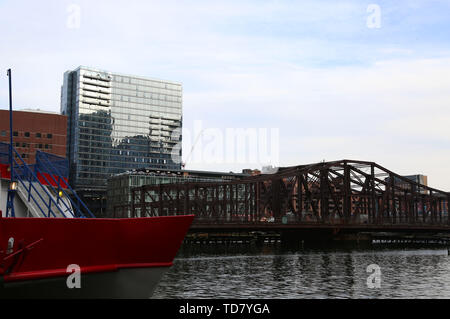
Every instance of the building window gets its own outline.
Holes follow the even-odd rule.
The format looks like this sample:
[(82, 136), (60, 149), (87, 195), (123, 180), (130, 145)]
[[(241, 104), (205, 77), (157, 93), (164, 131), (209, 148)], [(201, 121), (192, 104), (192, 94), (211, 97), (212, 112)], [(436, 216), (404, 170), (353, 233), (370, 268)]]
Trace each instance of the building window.
[(47, 144), (45, 144), (45, 149), (48, 149), (49, 147), (49, 145)]
[(52, 134), (50, 133), (48, 133), (47, 136), (48, 139), (51, 139), (52, 138)]
[(40, 144), (39, 143), (38, 148), (42, 149), (42, 146), (44, 145)]
[(18, 132), (16, 131), (14, 131), (13, 134), (13, 136), (18, 136)]
[(6, 136), (6, 131), (1, 131), (1, 135), (0, 133), (1, 136)]
[(24, 135), (26, 137), (30, 137), (30, 132), (25, 132)]
[(41, 138), (41, 133), (36, 133), (36, 137), (39, 138)]

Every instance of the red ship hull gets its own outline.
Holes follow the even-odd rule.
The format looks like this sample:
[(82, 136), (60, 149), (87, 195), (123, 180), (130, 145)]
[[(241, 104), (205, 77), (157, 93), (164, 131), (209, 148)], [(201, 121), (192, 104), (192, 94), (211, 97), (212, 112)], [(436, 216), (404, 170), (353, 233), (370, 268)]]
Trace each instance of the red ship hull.
[[(0, 218), (0, 298), (149, 298), (163, 273), (172, 265), (174, 257), (180, 247), (193, 219), (193, 215), (176, 216), (124, 219), (82, 219), (48, 218)], [(76, 275), (70, 265), (79, 265), (79, 289), (71, 283)]]

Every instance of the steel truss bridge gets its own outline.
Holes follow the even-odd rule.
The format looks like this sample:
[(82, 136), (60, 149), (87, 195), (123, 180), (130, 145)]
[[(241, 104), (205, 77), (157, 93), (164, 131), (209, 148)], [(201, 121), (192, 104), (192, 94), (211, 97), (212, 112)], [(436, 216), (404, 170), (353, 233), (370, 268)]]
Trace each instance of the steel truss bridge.
[(450, 231), (450, 216), (449, 211), (450, 193), (423, 185), (393, 172), (373, 162), (350, 160), (342, 160), (281, 168), (275, 174), (263, 174), (242, 179), (222, 182), (148, 185), (132, 189), (130, 204), (113, 208), (116, 217), (138, 217), (186, 214), (192, 214), (196, 216), (191, 230), (264, 230), (275, 229), (288, 230), (327, 229), (334, 232), (344, 229), (355, 231)]

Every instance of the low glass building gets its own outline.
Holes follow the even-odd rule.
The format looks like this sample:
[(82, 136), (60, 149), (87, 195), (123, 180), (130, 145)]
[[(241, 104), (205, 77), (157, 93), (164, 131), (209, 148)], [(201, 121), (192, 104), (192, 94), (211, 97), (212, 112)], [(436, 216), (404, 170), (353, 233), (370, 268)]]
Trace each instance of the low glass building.
[(186, 170), (170, 170), (150, 169), (140, 169), (115, 175), (108, 179), (107, 194), (108, 199), (107, 208), (107, 217), (115, 217), (115, 207), (120, 206), (127, 211), (129, 216), (129, 210), (125, 207), (131, 205), (131, 189), (145, 185), (153, 185), (178, 183), (177, 184), (196, 182), (221, 182), (229, 180), (241, 179), (252, 174), (245, 171), (242, 173), (231, 173), (206, 171)]

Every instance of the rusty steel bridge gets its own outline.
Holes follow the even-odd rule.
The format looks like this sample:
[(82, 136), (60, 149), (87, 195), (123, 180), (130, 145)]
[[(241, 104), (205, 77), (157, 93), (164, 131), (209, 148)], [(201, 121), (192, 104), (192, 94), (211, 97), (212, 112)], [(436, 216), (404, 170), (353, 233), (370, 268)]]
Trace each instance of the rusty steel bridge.
[(449, 211), (450, 193), (423, 185), (393, 172), (373, 162), (353, 160), (341, 160), (281, 168), (275, 174), (263, 174), (230, 181), (172, 184), (148, 185), (132, 189), (130, 205), (114, 206), (115, 217), (136, 217), (192, 214), (196, 216), (190, 231), (265, 231), (269, 230), (307, 232), (334, 234), (341, 232), (384, 232), (388, 231), (413, 232), (450, 232), (450, 216)]

